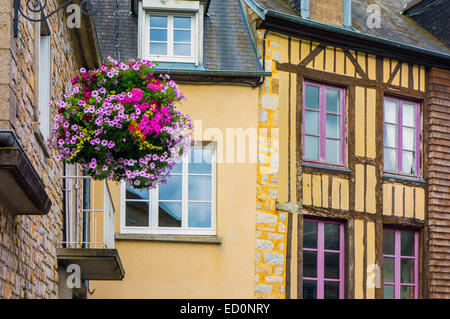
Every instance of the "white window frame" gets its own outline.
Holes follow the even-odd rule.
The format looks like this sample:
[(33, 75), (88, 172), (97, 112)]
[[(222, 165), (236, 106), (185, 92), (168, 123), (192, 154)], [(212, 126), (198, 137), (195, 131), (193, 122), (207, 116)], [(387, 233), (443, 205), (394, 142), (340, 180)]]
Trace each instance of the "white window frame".
[(216, 208), (217, 204), (216, 199), (217, 192), (216, 181), (216, 151), (215, 142), (198, 144), (193, 147), (209, 148), (212, 152), (211, 163), (212, 168), (211, 175), (212, 179), (211, 184), (212, 189), (211, 208), (211, 228), (195, 227), (188, 227), (188, 203), (194, 201), (188, 201), (188, 164), (187, 157), (183, 159), (182, 166), (182, 226), (178, 228), (174, 227), (158, 227), (158, 209), (159, 205), (158, 198), (158, 187), (150, 191), (149, 198), (149, 227), (126, 226), (126, 184), (123, 180), (120, 185), (120, 229), (122, 234), (149, 234), (172, 235), (216, 235)]
[[(175, 0), (144, 0), (139, 3), (138, 26), (139, 24), (138, 37), (138, 43), (139, 57), (159, 62), (171, 62), (194, 63), (196, 66), (202, 63), (203, 55), (203, 6), (197, 1)], [(191, 56), (173, 56), (173, 16), (182, 16), (191, 17)], [(160, 55), (150, 55), (150, 15), (163, 16), (168, 16), (167, 46), (168, 55), (164, 56)]]
[(39, 47), (38, 80), (38, 104), (40, 129), (41, 133), (45, 140), (50, 136), (50, 109), (49, 104), (51, 96), (51, 67), (52, 69), (51, 60), (51, 34), (47, 35), (44, 35), (38, 32), (39, 37), (36, 42)]

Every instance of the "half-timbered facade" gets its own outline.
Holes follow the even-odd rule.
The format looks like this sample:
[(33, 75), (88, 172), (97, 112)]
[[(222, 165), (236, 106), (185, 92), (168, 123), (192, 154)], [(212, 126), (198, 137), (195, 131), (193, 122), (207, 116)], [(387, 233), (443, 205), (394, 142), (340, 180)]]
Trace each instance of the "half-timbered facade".
[(369, 14), (364, 12), (371, 1), (352, 1), (336, 1), (341, 6), (323, 6), (317, 1), (248, 1), (246, 5), (248, 18), (253, 24), (263, 64), (273, 75), (266, 78), (260, 89), (255, 272), (255, 296), (259, 298), (418, 298), (449, 296), (448, 272), (449, 252), (448, 196), (444, 194), (448, 186), (448, 121), (449, 116), (448, 81), (450, 56), (448, 48), (401, 14), (401, 7), (393, 1), (374, 1), (381, 9), (383, 27), (373, 30), (364, 25)]

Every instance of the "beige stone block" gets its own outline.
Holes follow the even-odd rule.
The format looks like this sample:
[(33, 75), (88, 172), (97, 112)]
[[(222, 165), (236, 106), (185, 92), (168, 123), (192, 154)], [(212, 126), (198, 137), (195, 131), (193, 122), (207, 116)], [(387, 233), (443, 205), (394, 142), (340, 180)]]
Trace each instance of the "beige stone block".
[(0, 85), (0, 120), (9, 120), (10, 109), (9, 98), (10, 88), (9, 90), (9, 85)]
[(0, 63), (1, 67), (0, 76), (0, 84), (9, 84), (10, 82), (10, 67), (11, 69), (10, 62), (10, 55), (8, 50), (0, 50)]
[[(0, 35), (1, 33), (0, 42), (0, 48), (3, 49), (8, 49), (10, 48), (11, 38), (11, 15), (7, 13), (0, 13)], [(0, 10), (1, 8), (2, 4), (1, 6), (0, 4)]]
[(257, 265), (256, 265), (255, 269), (256, 273), (262, 273), (267, 274), (271, 273), (271, 269), (272, 267), (268, 265), (263, 264), (259, 264)]
[(281, 284), (283, 281), (283, 277), (279, 276), (268, 276), (266, 277), (265, 278), (266, 282), (269, 283), (277, 283)]
[(10, 13), (12, 10), (13, 1), (0, 1), (0, 13)]

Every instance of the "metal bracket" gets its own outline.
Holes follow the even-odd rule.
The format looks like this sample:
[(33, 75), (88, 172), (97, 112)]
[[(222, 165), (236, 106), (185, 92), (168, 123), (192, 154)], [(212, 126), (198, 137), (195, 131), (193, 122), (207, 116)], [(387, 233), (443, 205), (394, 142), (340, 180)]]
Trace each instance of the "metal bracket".
[[(32, 22), (41, 22), (46, 20), (61, 9), (73, 3), (73, 0), (67, 0), (60, 6), (53, 11), (46, 15), (44, 11), (47, 6), (47, 0), (26, 0), (26, 5), (25, 7), (33, 16), (40, 13), (40, 18), (36, 18), (28, 16), (22, 9), (20, 4), (20, 0), (14, 0), (14, 20), (13, 18), (14, 37), (17, 38), (18, 36), (18, 31), (19, 13), (28, 20)], [(80, 3), (80, 11), (85, 15), (90, 16), (96, 14), (92, 0), (82, 0)]]

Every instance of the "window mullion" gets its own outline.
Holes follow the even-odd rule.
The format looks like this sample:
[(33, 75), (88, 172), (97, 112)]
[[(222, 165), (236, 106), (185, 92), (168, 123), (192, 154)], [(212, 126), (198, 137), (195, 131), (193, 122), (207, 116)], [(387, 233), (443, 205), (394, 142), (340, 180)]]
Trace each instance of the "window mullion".
[(339, 101), (341, 105), (340, 110), (340, 121), (341, 125), (340, 130), (340, 151), (341, 157), (340, 159), (341, 163), (345, 165), (346, 157), (345, 151), (346, 149), (345, 144), (346, 140), (345, 135), (346, 137), (345, 116), (345, 102), (344, 98), (345, 96), (344, 91), (342, 88), (340, 91), (340, 101)]
[(418, 266), (419, 260), (419, 233), (415, 231), (414, 238), (414, 254), (415, 258), (414, 259), (414, 299), (418, 299), (419, 297), (419, 264)]
[(188, 175), (188, 161), (186, 156), (183, 160), (182, 165), (182, 229), (187, 230), (188, 228)]
[(171, 16), (168, 16), (168, 33), (167, 37), (168, 43), (168, 54), (169, 56), (173, 56), (173, 34), (174, 30), (173, 25), (173, 16), (169, 15)]
[(420, 172), (421, 164), (420, 166), (421, 161), (420, 156), (420, 134), (422, 126), (421, 125), (421, 120), (419, 104), (415, 104), (415, 111), (416, 109), (415, 116), (415, 149), (414, 154), (415, 162), (414, 164), (415, 166), (416, 173), (419, 177)]
[(326, 157), (326, 144), (325, 146), (326, 140), (326, 108), (325, 101), (326, 89), (324, 86), (320, 86), (319, 95), (319, 131), (320, 129), (319, 134), (320, 135), (319, 140), (320, 144), (319, 155), (320, 160), (325, 161)]
[(150, 200), (149, 211), (150, 209), (150, 218), (149, 223), (150, 221), (149, 229), (150, 231), (155, 230), (158, 228), (159, 216), (158, 212), (159, 204), (159, 184), (156, 188), (149, 191), (150, 192), (149, 196)]
[(401, 237), (401, 233), (399, 230), (395, 230), (394, 235), (394, 252), (395, 256), (394, 263), (394, 298), (396, 299), (400, 299), (400, 295), (401, 289), (400, 285), (401, 277), (401, 257), (400, 259), (401, 251), (401, 242), (400, 244)]
[(322, 222), (318, 222), (318, 236), (317, 267), (317, 298), (319, 299), (323, 299), (324, 297), (324, 223)]
[(403, 112), (403, 105), (402, 101), (398, 100), (398, 124), (397, 122), (398, 128), (398, 136), (397, 144), (398, 142), (397, 159), (398, 163), (397, 164), (398, 172), (402, 173), (402, 159), (403, 147), (402, 143), (403, 127), (403, 118), (402, 120)]
[(340, 265), (339, 280), (340, 278), (339, 285), (339, 297), (340, 299), (344, 299), (344, 287), (345, 267), (344, 253), (345, 247), (345, 241), (344, 224), (340, 224), (340, 228), (339, 226), (340, 232), (339, 236), (340, 240), (340, 244), (339, 259)]

